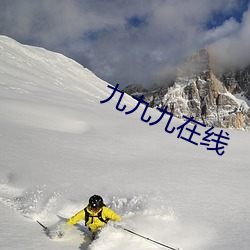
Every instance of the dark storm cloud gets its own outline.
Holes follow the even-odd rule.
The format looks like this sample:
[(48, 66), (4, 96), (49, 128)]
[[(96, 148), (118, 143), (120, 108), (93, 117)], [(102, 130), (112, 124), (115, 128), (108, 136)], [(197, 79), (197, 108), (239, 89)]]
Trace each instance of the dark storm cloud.
[[(61, 52), (70, 57), (75, 59), (90, 69), (100, 77), (113, 83), (119, 83), (124, 85), (131, 83), (142, 83), (148, 85), (165, 79), (166, 73), (182, 59), (194, 52), (198, 49), (212, 44), (216, 54), (221, 53), (220, 57), (226, 61), (230, 61), (230, 57), (225, 49), (242, 45), (242, 55), (245, 49), (249, 49), (246, 41), (250, 37), (249, 26), (249, 12), (245, 12), (242, 20), (233, 17), (235, 11), (242, 7), (242, 1), (236, 0), (199, 0), (187, 0), (183, 1), (169, 0), (88, 0), (46, 0), (42, 1), (26, 0), (0, 0), (0, 33), (14, 38), (21, 42), (37, 45), (56, 51)], [(216, 20), (213, 20), (213, 28), (211, 24), (211, 17), (215, 17), (214, 13), (227, 17), (225, 21), (216, 24)], [(208, 30), (209, 23), (212, 28)]]

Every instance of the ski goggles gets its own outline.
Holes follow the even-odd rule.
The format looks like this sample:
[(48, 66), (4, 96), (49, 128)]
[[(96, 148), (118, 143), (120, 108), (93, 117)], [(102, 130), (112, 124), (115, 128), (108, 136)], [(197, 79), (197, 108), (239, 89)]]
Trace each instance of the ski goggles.
[(89, 207), (91, 211), (96, 212), (100, 210), (101, 208), (96, 206), (90, 205)]

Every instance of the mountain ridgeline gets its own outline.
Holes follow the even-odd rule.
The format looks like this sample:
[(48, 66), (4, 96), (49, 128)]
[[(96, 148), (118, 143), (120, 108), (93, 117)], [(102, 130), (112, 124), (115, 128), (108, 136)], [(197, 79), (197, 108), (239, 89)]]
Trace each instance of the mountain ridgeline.
[(209, 53), (205, 48), (195, 54), (187, 58), (183, 64), (177, 69), (176, 77), (174, 81), (171, 85), (167, 85), (155, 86), (148, 90), (144, 89), (142, 85), (134, 84), (127, 86), (123, 91), (131, 95), (136, 97), (144, 95), (144, 100), (148, 102), (152, 108), (159, 107), (163, 109), (168, 105), (168, 112), (171, 112), (176, 117), (180, 118), (184, 115), (189, 117), (193, 116), (195, 120), (204, 124), (209, 127), (233, 128), (238, 129), (246, 129), (250, 127), (250, 109), (248, 105), (250, 98), (250, 66), (243, 69), (237, 69), (220, 72), (215, 71), (211, 62)]

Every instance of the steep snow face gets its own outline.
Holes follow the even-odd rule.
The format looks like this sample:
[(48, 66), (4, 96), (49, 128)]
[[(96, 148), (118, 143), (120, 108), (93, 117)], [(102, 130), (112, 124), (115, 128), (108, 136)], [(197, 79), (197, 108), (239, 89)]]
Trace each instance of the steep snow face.
[[(5, 249), (64, 249), (101, 250), (162, 249), (161, 247), (109, 225), (101, 232), (100, 237), (92, 244), (86, 235), (87, 231), (83, 221), (66, 231), (64, 239), (49, 239), (35, 221), (38, 219), (53, 230), (85, 206), (88, 202), (89, 196), (96, 193), (102, 195), (106, 204), (122, 216), (123, 226), (138, 233), (173, 247), (181, 247), (186, 250), (210, 250), (249, 249), (250, 188), (249, 157), (249, 142), (250, 136), (248, 132), (225, 130), (230, 137), (223, 156), (218, 156), (215, 151), (209, 151), (201, 145), (196, 146), (181, 138), (177, 138), (178, 132), (166, 133), (165, 129), (169, 116), (164, 117), (156, 126), (142, 121), (141, 116), (145, 106), (141, 105), (133, 114), (124, 113), (135, 108), (137, 101), (127, 95), (123, 96), (120, 106), (126, 105), (125, 111), (118, 111), (116, 105), (120, 97), (118, 92), (108, 103), (100, 104), (100, 101), (108, 98), (112, 92), (107, 83), (101, 80), (88, 70), (64, 56), (41, 49), (22, 45), (6, 37), (0, 37), (0, 188), (1, 235), (0, 240), (0, 248)], [(150, 108), (145, 114), (151, 116), (150, 122), (156, 121), (162, 113)], [(173, 118), (170, 125), (177, 128), (185, 121)], [(199, 127), (198, 131), (204, 136), (207, 128)], [(191, 134), (185, 129), (182, 136), (188, 138)], [(193, 140), (201, 141), (199, 135), (194, 135)], [(214, 133), (220, 133), (219, 129), (214, 129)], [(189, 129), (194, 127), (190, 124)]]
[[(60, 54), (52, 53), (41, 48), (37, 48), (28, 46), (23, 46), (7, 37), (1, 36), (0, 43), (0, 69), (1, 105), (0, 109), (3, 120), (16, 122), (27, 126), (74, 133), (81, 133), (88, 130), (90, 125), (71, 108), (77, 103), (81, 105), (90, 104), (105, 99), (110, 96), (110, 91), (107, 87), (108, 84), (97, 77), (90, 71), (72, 60)], [(66, 108), (49, 105), (59, 103), (66, 106)], [(74, 97), (73, 101), (67, 98), (69, 94)], [(4, 111), (8, 108), (8, 114)], [(33, 102), (31, 106), (29, 102)]]

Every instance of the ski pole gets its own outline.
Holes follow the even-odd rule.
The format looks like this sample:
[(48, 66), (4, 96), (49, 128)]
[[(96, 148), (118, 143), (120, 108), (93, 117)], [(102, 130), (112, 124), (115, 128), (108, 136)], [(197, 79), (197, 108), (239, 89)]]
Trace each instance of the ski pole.
[(43, 227), (45, 229), (43, 230), (48, 230), (48, 228), (42, 224), (42, 223), (37, 220), (37, 223)]
[(178, 248), (174, 248), (166, 245), (162, 243), (156, 241), (144, 236), (130, 230), (125, 228), (121, 228), (124, 230), (130, 233), (145, 239), (152, 242), (167, 248), (173, 250), (181, 250)]

